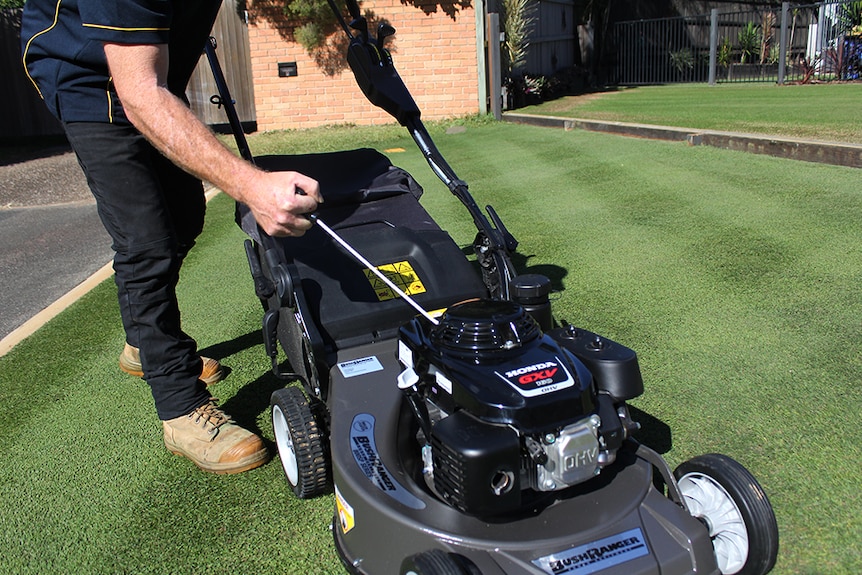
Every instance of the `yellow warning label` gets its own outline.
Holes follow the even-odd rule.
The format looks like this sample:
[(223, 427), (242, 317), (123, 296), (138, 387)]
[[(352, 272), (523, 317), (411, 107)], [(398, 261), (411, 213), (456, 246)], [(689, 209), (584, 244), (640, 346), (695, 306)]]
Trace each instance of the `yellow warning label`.
[(350, 504), (345, 500), (336, 486), (335, 491), (335, 496), (337, 508), (337, 512), (339, 523), (343, 533), (346, 533), (353, 529), (355, 525), (355, 515), (354, 510)]
[[(385, 264), (377, 267), (391, 282), (408, 295), (414, 295), (426, 292), (426, 289), (408, 261), (402, 261), (389, 264)], [(397, 298), (398, 294), (393, 290), (382, 280), (370, 270), (364, 270), (365, 274), (376, 293), (379, 301), (384, 301)]]

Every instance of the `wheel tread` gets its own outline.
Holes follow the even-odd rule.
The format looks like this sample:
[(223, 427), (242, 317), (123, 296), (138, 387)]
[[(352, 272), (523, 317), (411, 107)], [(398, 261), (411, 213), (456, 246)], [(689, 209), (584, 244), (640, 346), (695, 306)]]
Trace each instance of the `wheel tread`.
[(288, 387), (272, 393), (272, 405), (278, 405), (284, 415), (291, 435), (299, 473), (297, 484), (292, 486), (294, 493), (301, 499), (312, 498), (328, 492), (330, 483), (329, 460), (325, 439), (303, 391), (297, 387)]

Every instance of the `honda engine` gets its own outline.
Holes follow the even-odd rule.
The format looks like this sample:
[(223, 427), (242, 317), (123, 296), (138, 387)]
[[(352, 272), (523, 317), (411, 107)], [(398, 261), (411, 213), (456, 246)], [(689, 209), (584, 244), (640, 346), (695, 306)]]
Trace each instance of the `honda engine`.
[(421, 316), (402, 328), (399, 335), (399, 359), (404, 369), (398, 381), (418, 425), (417, 438), (421, 449), (422, 473), (430, 490), (447, 503), (467, 513), (482, 516), (516, 513), (542, 493), (561, 491), (591, 479), (615, 460), (617, 451), (632, 427), (624, 401), (643, 392), (636, 356), (628, 348), (574, 328), (562, 328), (545, 333), (521, 305), (508, 301), (476, 300), (450, 307), (435, 325)]

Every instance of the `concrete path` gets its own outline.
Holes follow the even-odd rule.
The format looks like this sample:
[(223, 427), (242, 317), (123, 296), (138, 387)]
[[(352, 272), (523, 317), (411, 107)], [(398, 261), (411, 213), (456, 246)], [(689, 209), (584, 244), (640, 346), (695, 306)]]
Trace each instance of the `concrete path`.
[[(43, 151), (40, 157), (26, 156), (8, 158), (0, 167), (0, 293), (2, 297), (0, 308), (0, 356), (64, 307), (64, 297), (99, 271), (101, 276), (89, 281), (94, 285), (111, 274), (109, 263), (113, 256), (108, 235), (101, 224), (84, 176), (72, 152), (61, 147)], [(29, 326), (14, 337), (9, 336), (29, 322)]]

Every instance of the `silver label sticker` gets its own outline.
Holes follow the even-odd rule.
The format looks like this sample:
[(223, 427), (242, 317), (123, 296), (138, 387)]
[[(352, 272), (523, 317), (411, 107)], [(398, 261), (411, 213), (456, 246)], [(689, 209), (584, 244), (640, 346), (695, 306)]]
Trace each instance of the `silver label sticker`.
[(377, 357), (371, 356), (347, 361), (339, 363), (337, 365), (343, 377), (348, 378), (354, 377), (383, 370), (383, 367)]

